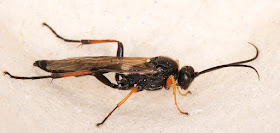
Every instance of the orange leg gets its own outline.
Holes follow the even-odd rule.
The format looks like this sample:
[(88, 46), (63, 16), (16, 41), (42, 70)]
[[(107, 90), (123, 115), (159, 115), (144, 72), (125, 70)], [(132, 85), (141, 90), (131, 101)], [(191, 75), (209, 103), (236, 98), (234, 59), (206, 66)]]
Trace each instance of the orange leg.
[[(186, 93), (184, 94), (180, 92), (182, 91), (180, 91), (178, 86), (177, 85), (177, 89), (180, 95), (181, 93), (182, 96), (186, 96), (188, 94), (192, 94), (191, 91), (189, 91)], [(177, 60), (175, 60), (178, 65), (178, 71), (180, 68), (179, 61)], [(169, 84), (170, 84), (171, 84), (171, 80), (169, 80)], [(170, 86), (171, 85), (169, 85), (168, 89)]]
[(93, 73), (90, 71), (85, 71), (87, 70), (83, 71), (72, 72), (64, 73), (53, 73), (50, 75), (54, 78), (61, 78), (73, 76), (88, 75)]
[(173, 75), (169, 76), (169, 77), (166, 82), (166, 88), (168, 88), (168, 90), (171, 86), (172, 82), (171, 76)]
[[(167, 88), (171, 88), (170, 87), (172, 83), (172, 79), (170, 76), (167, 80), (166, 85)], [(192, 94), (191, 91), (189, 91), (184, 94), (179, 90), (179, 86), (176, 86), (179, 93), (180, 94), (183, 96), (186, 96), (188, 94)]]
[(166, 86), (168, 87), (172, 86), (170, 85), (173, 84), (173, 92), (175, 103), (176, 106), (180, 113), (188, 115), (188, 113), (186, 112), (181, 111), (178, 106), (177, 104), (176, 93), (176, 83), (173, 75), (169, 76), (169, 78), (167, 80)]
[(91, 44), (105, 43), (114, 42), (120, 42), (116, 40), (107, 39), (105, 40), (81, 40), (82, 45)]
[(132, 86), (131, 91), (123, 100), (119, 102), (115, 108), (106, 116), (108, 117), (105, 117), (105, 118), (102, 122), (97, 124), (96, 126), (99, 126), (103, 124), (113, 112), (125, 102), (132, 94), (133, 93), (137, 92), (138, 91), (137, 87), (133, 87)]
[(191, 91), (187, 91), (186, 93), (183, 93), (179, 90), (179, 86), (177, 86), (177, 89), (180, 95), (181, 94), (183, 96), (187, 96), (187, 94), (192, 94)]
[(119, 41), (115, 40), (111, 40), (107, 39), (108, 40), (81, 40), (81, 44), (78, 46), (81, 46), (91, 44), (105, 43), (112, 42), (117, 42), (118, 45), (117, 52), (116, 56), (119, 57), (123, 57), (124, 47), (123, 49), (123, 44)]

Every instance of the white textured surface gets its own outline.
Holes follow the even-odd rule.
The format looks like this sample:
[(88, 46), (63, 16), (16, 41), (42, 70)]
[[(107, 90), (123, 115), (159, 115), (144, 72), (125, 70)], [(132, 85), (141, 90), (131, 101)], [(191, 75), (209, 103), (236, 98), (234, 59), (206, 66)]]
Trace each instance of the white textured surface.
[(260, 50), (260, 55), (257, 60), (249, 64), (257, 68), (262, 78), (259, 82), (253, 70), (240, 68), (229, 68), (210, 73), (197, 78), (189, 88), (194, 93), (186, 97), (177, 96), (180, 108), (191, 113), (188, 117), (180, 114), (176, 109), (173, 99), (172, 90), (164, 90), (151, 92), (145, 91), (133, 95), (121, 108), (117, 109), (114, 113), (102, 127), (98, 128), (94, 125), (102, 120), (128, 92), (116, 90), (107, 87), (91, 76), (76, 78), (57, 79), (51, 83), (51, 79), (28, 81), (10, 79), (6, 76), (0, 76), (0, 132), (200, 132), (260, 132), (280, 132), (280, 92), (279, 88), (280, 38), (280, 2), (276, 0), (263, 1), (246, 0), (242, 1), (230, 1), (180, 0), (176, 1), (158, 0), (125, 1), (121, 0), (73, 0), (63, 1), (51, 0), (45, 1), (31, 0), (27, 1), (13, 0), (0, 0), (0, 46), (1, 60), (0, 71), (6, 70), (16, 75), (28, 76), (43, 75), (48, 74), (31, 65), (35, 60), (44, 59), (60, 59), (78, 56), (86, 56), (115, 55), (116, 45), (110, 44), (87, 46), (76, 48), (78, 44), (64, 42), (54, 37), (50, 31), (40, 24), (45, 21), (52, 26), (62, 35), (68, 38), (79, 39), (85, 38), (100, 39), (118, 39), (124, 43), (125, 51), (125, 56), (144, 56), (151, 57), (161, 55), (168, 56), (179, 60), (181, 65), (191, 65), (198, 71), (217, 65), (250, 58), (255, 54), (254, 50), (247, 42), (251, 42), (257, 45)]

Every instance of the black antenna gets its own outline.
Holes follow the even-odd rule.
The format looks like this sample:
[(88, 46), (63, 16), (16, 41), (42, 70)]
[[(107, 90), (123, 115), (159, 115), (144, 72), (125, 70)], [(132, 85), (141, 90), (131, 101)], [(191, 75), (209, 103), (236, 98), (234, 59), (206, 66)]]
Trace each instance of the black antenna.
[(245, 67), (253, 69), (257, 74), (258, 75), (258, 79), (260, 79), (260, 77), (258, 71), (253, 67), (249, 65), (243, 65), (243, 63), (245, 63), (250, 62), (254, 60), (258, 57), (259, 53), (259, 51), (257, 47), (253, 44), (249, 42), (248, 43), (254, 46), (256, 50), (256, 55), (252, 58), (247, 60), (236, 62), (231, 63), (217, 66), (210, 68), (207, 69), (200, 72), (198, 72), (194, 73), (194, 77), (197, 77), (199, 75), (212, 71), (222, 68), (229, 67)]

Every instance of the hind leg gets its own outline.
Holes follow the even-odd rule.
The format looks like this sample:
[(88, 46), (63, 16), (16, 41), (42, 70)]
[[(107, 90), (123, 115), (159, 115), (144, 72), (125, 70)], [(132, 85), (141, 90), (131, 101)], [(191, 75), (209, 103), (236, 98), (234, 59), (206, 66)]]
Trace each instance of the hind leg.
[(79, 71), (75, 72), (63, 73), (52, 73), (51, 75), (43, 76), (26, 77), (16, 76), (10, 74), (10, 73), (6, 71), (3, 72), (5, 76), (6, 74), (10, 76), (10, 78), (19, 79), (30, 79), (34, 80), (37, 79), (52, 78), (52, 79), (61, 78), (73, 76), (76, 76), (89, 75), (93, 73), (90, 71)]
[(123, 45), (120, 41), (116, 40), (109, 39), (101, 40), (93, 40), (85, 39), (79, 40), (67, 39), (57, 34), (55, 30), (47, 24), (45, 22), (41, 25), (46, 26), (57, 36), (55, 37), (57, 37), (65, 41), (66, 42), (77, 42), (81, 43), (81, 47), (83, 45), (95, 44), (102, 43), (117, 42), (118, 45), (117, 52), (116, 56), (119, 57), (123, 57), (124, 50)]
[[(44, 22), (42, 25), (45, 26), (47, 26), (56, 36), (57, 37), (61, 39), (66, 42), (80, 42), (81, 44), (81, 46), (86, 45), (93, 44), (104, 43), (113, 42), (117, 42), (118, 45), (117, 52), (116, 56), (119, 57), (123, 57), (124, 52), (124, 48), (122, 43), (120, 41), (108, 39), (104, 40), (89, 40), (85, 39), (83, 40), (79, 40), (67, 39), (63, 37), (56, 33), (56, 31), (50, 26)], [(115, 79), (118, 83), (119, 79), (119, 74), (116, 74), (115, 77)]]

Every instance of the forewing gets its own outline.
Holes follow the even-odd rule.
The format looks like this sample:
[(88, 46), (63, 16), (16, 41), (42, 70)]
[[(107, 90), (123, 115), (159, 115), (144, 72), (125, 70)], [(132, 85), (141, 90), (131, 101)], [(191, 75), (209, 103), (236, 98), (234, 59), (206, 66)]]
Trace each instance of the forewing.
[(60, 60), (47, 60), (46, 64), (46, 68), (48, 71), (55, 72), (72, 72), (85, 70), (101, 72), (108, 72), (127, 73), (141, 73), (146, 74), (151, 73), (156, 73), (156, 69), (149, 64), (147, 60), (149, 60), (149, 58), (141, 57), (117, 57), (105, 56), (102, 56), (98, 57), (79, 57), (71, 58)]

